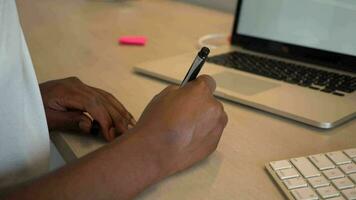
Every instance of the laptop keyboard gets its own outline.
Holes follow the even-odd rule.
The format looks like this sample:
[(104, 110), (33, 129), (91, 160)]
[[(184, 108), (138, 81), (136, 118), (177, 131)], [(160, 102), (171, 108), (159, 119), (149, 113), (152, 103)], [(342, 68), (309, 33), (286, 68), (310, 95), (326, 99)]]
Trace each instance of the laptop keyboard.
[(316, 200), (320, 199), (337, 200), (356, 200), (356, 148), (350, 149), (301, 157), (271, 162), (266, 165), (268, 171), (289, 199), (298, 200)]
[(236, 52), (232, 52), (211, 57), (206, 60), (208, 62), (239, 70), (274, 79), (297, 85), (315, 90), (340, 96), (344, 96), (345, 94), (354, 92), (356, 89), (356, 77), (316, 69), (304, 66), (277, 60), (262, 57), (234, 51)]

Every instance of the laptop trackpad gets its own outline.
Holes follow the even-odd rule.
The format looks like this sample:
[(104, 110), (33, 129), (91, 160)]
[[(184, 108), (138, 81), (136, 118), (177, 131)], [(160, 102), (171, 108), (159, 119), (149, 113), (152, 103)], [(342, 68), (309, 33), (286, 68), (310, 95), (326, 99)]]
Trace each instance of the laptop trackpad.
[(229, 90), (233, 92), (238, 93), (245, 95), (254, 95), (261, 92), (280, 86), (280, 84), (275, 83), (258, 79), (240, 74), (235, 73), (231, 72), (222, 72), (217, 74), (213, 74), (212, 76), (215, 80), (217, 82), (217, 86), (224, 89)]

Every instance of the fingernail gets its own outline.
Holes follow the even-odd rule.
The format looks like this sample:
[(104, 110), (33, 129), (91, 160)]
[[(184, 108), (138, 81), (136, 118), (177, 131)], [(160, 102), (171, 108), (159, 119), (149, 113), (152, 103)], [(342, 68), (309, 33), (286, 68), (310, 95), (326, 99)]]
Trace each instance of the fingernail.
[(128, 129), (132, 129), (133, 127), (133, 125), (129, 124), (128, 125)]
[(111, 128), (109, 132), (110, 141), (113, 141), (115, 138), (115, 129), (113, 128)]
[(131, 118), (130, 121), (132, 125), (136, 125), (137, 121), (133, 118)]

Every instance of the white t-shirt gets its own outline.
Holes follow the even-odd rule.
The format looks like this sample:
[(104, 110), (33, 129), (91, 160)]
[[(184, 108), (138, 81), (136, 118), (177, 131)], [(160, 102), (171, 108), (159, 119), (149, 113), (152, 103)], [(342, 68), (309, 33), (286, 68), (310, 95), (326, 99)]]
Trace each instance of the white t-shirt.
[(9, 186), (31, 179), (48, 171), (48, 165), (50, 152), (49, 147), (49, 137), (47, 125), (37, 80), (34, 72), (32, 62), (29, 53), (19, 21), (15, 0), (0, 0), (0, 189)]

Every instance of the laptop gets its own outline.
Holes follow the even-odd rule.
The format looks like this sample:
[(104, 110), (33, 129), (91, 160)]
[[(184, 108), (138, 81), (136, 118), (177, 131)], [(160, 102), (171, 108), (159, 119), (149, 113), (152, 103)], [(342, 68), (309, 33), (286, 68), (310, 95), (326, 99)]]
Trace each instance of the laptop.
[[(222, 47), (213, 50), (200, 73), (211, 75), (217, 82), (216, 96), (307, 124), (316, 127), (326, 129), (334, 127), (353, 119), (356, 113), (356, 1), (346, 0), (270, 0), (266, 1), (256, 0), (238, 0), (230, 46)], [(178, 84), (183, 78), (195, 56), (196, 52), (138, 64), (135, 68), (136, 72), (167, 81)]]

